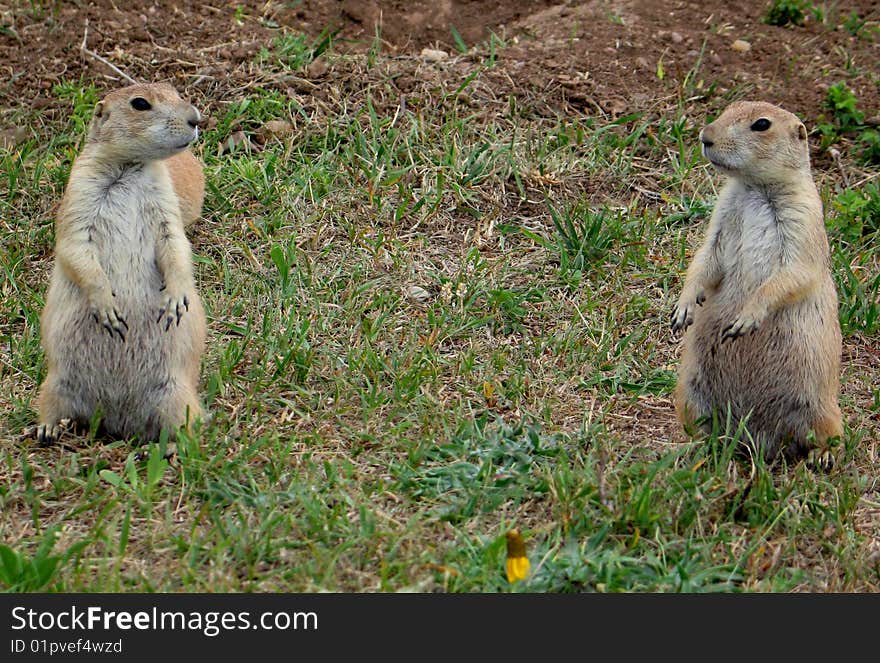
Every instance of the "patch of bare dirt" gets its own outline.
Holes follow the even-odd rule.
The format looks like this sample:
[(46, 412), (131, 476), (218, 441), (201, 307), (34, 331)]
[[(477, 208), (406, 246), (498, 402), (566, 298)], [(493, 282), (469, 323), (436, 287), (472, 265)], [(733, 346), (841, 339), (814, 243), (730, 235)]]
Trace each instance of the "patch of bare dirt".
[[(453, 27), (470, 46), (495, 33), (505, 40), (494, 75), (502, 94), (541, 96), (550, 108), (616, 117), (655, 106), (664, 99), (679, 102), (718, 92), (763, 99), (785, 106), (814, 126), (823, 114), (827, 86), (844, 79), (869, 115), (880, 107), (876, 62), (880, 53), (880, 39), (851, 34), (839, 26), (851, 11), (875, 26), (880, 14), (877, 1), (857, 0), (822, 23), (810, 16), (804, 26), (775, 27), (760, 21), (768, 3), (732, 4), (715, 0), (705, 2), (665, 1), (443, 0), (303, 0), (300, 4), (255, 1), (202, 3), (167, 0), (125, 3), (97, 0), (75, 3), (0, 3), (0, 56), (5, 82), (0, 87), (5, 107), (25, 105), (51, 106), (53, 84), (82, 76), (110, 89), (124, 82), (112, 69), (81, 50), (88, 20), (87, 49), (135, 77), (149, 80), (168, 79), (184, 90), (209, 80), (236, 82), (236, 74), (245, 80), (258, 51), (282, 31), (303, 32), (316, 37), (329, 27), (334, 33), (338, 49), (366, 49), (378, 33), (386, 52), (414, 55), (427, 46), (454, 52)], [(57, 11), (32, 9), (43, 4), (57, 4)]]
[[(737, 92), (784, 106), (811, 122), (821, 116), (828, 85), (844, 79), (866, 109), (878, 108), (877, 71), (873, 64), (880, 53), (878, 40), (849, 34), (846, 30), (809, 20), (802, 26), (775, 27), (761, 22), (768, 3), (733, 4), (725, 2), (577, 2), (557, 5), (532, 15), (515, 26), (531, 37), (504, 51), (504, 57), (540, 65), (525, 68), (541, 80), (558, 82), (572, 101), (582, 100), (585, 107), (598, 103), (608, 113), (630, 113), (663, 96), (680, 97), (684, 103), (712, 89), (717, 93)], [(877, 2), (853, 2), (849, 8), (863, 17), (879, 18)]]
[(554, 0), (370, 0), (305, 0), (299, 5), (282, 13), (281, 20), (286, 24), (307, 31), (327, 28), (340, 31), (344, 37), (356, 40), (371, 40), (378, 34), (385, 43), (395, 49), (403, 51), (434, 45), (454, 46), (453, 28), (467, 45), (471, 45), (487, 38), (491, 32), (498, 32), (535, 12), (555, 4)]

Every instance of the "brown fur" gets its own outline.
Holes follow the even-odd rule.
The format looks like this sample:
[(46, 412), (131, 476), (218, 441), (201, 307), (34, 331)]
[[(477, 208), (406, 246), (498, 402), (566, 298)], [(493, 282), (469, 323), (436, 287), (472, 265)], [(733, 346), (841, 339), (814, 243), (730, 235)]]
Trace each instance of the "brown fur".
[[(189, 144), (197, 138), (201, 115), (168, 84), (134, 85), (108, 94), (96, 107), (86, 144), (74, 163), (56, 221), (55, 267), (41, 320), (41, 334), (48, 370), (40, 390), (38, 440), (53, 442), (64, 419), (87, 423), (99, 411), (105, 428), (110, 434), (156, 439), (162, 429), (172, 432), (203, 414), (197, 393), (200, 360), (205, 342), (205, 317), (195, 284), (190, 245), (183, 231), (182, 204), (190, 216), (198, 216), (201, 178), (194, 175), (194, 156), (181, 171), (185, 201), (177, 195), (168, 158), (180, 160)], [(150, 108), (138, 110), (133, 104), (146, 100)]]
[[(689, 429), (716, 411), (723, 419), (729, 408), (735, 422), (744, 418), (749, 435), (769, 460), (781, 449), (791, 458), (826, 449), (829, 439), (843, 434), (838, 398), (841, 343), (836, 292), (829, 268), (829, 252), (821, 202), (810, 172), (806, 127), (792, 114), (763, 102), (736, 102), (700, 132), (704, 155), (729, 178), (718, 197), (704, 240), (688, 268), (683, 290), (673, 315), (673, 330), (686, 330), (674, 399), (679, 420)], [(769, 128), (761, 130), (757, 120), (770, 120)]]
[(200, 217), (204, 198), (205, 186), (204, 174), (202, 164), (189, 149), (166, 159), (166, 165), (169, 170), (173, 185), (179, 201), (182, 219), (184, 226), (189, 226)]

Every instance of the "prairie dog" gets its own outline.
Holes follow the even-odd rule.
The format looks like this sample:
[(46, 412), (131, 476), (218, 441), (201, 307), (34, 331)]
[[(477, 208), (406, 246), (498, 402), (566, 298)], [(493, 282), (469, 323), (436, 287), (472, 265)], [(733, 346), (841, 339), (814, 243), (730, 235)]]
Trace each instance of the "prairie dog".
[(180, 207), (183, 226), (189, 226), (200, 217), (204, 200), (205, 184), (204, 173), (202, 165), (198, 159), (190, 150), (187, 149), (172, 156), (165, 160)]
[[(205, 317), (194, 279), (190, 244), (185, 235), (182, 209), (197, 216), (203, 184), (202, 173), (195, 174), (195, 157), (188, 160), (186, 149), (198, 136), (201, 117), (197, 109), (181, 99), (169, 84), (132, 85), (112, 92), (97, 104), (85, 144), (75, 161), (57, 215), (54, 268), (41, 319), (41, 335), (48, 371), (39, 391), (37, 440), (45, 444), (56, 440), (62, 420), (86, 423), (99, 411), (104, 429), (111, 435), (156, 440), (163, 428), (171, 433), (203, 415), (197, 392), (200, 359), (205, 345)], [(175, 188), (171, 173), (184, 174)]]
[(700, 132), (703, 155), (729, 178), (719, 194), (703, 242), (689, 266), (680, 298), (672, 316), (672, 331), (686, 330), (674, 400), (678, 416), (686, 428), (715, 411), (723, 418), (729, 408), (735, 421), (745, 418), (747, 431), (768, 460), (781, 451), (791, 460), (807, 455), (809, 462), (825, 466), (831, 462), (827, 441), (842, 434), (842, 419), (838, 404), (840, 360), (842, 348), (835, 286), (831, 276), (829, 247), (824, 225), (822, 204), (811, 175), (806, 127), (791, 113), (765, 102), (735, 102)]

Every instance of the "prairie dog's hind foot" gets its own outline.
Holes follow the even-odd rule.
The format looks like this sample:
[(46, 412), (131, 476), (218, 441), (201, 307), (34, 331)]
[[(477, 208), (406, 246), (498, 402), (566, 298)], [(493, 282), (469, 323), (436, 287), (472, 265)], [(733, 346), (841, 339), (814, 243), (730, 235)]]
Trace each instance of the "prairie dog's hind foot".
[(835, 464), (834, 454), (831, 448), (827, 447), (816, 447), (809, 450), (806, 457), (805, 462), (808, 467), (813, 470), (825, 472), (832, 470)]
[(53, 423), (44, 423), (40, 424), (34, 429), (27, 429), (23, 435), (32, 436), (36, 439), (38, 445), (43, 446), (50, 446), (58, 441), (62, 436), (66, 432), (73, 428), (73, 420), (69, 418), (63, 418)]

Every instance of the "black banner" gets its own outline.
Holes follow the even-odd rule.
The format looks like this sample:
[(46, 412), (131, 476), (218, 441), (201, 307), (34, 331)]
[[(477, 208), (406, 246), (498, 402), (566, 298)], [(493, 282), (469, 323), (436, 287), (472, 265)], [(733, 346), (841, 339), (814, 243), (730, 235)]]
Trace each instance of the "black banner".
[(327, 661), (347, 654), (368, 660), (403, 660), (452, 655), (469, 661), (484, 656), (514, 655), (510, 660), (540, 660), (555, 653), (579, 652), (578, 658), (591, 658), (599, 654), (629, 657), (662, 653), (711, 655), (732, 646), (745, 649), (759, 646), (764, 659), (776, 648), (787, 659), (799, 650), (815, 655), (826, 649), (839, 658), (848, 647), (855, 647), (860, 638), (871, 639), (880, 613), (880, 597), (864, 595), (610, 595), (284, 594), (0, 594), (0, 662), (90, 657), (102, 660), (176, 660), (195, 655), (210, 662), (280, 654), (286, 659), (320, 656)]

